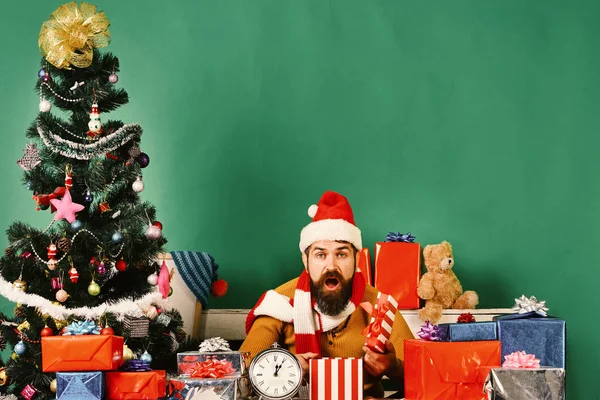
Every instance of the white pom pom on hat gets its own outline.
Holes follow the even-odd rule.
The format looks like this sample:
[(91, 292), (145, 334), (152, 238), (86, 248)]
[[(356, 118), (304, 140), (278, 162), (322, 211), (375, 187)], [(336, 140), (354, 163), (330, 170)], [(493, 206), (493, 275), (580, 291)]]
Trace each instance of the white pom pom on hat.
[(357, 250), (362, 250), (362, 244), (361, 231), (355, 224), (353, 213), (352, 209), (347, 199), (341, 194), (331, 191), (326, 191), (322, 196), (318, 203), (310, 206), (308, 210), (308, 215), (312, 218), (312, 222), (302, 229), (299, 248), (300, 246), (301, 253), (313, 243), (318, 241), (325, 240), (345, 241), (353, 244)]

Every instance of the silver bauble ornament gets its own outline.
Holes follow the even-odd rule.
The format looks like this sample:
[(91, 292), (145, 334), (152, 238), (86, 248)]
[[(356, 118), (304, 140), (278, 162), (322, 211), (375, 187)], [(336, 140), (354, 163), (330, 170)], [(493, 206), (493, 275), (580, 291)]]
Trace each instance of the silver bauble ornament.
[(138, 176), (136, 180), (136, 181), (133, 182), (132, 187), (133, 190), (138, 193), (142, 192), (144, 189), (144, 184), (141, 176)]
[(40, 101), (39, 106), (39, 111), (42, 112), (48, 112), (50, 111), (52, 106), (50, 102), (47, 100), (44, 99)]
[(156, 226), (152, 225), (147, 228), (146, 233), (145, 233), (147, 238), (151, 240), (156, 240), (162, 237), (162, 232), (160, 228)]

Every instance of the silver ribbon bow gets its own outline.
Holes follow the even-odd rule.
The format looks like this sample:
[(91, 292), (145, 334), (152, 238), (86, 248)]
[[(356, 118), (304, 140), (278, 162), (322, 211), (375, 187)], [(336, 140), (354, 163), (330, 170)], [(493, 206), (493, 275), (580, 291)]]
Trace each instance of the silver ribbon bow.
[(545, 305), (546, 301), (538, 301), (536, 297), (532, 296), (528, 299), (524, 294), (519, 298), (515, 299), (516, 302), (512, 309), (512, 310), (517, 312), (519, 314), (523, 314), (533, 312), (543, 316), (547, 316), (547, 311), (549, 310)]

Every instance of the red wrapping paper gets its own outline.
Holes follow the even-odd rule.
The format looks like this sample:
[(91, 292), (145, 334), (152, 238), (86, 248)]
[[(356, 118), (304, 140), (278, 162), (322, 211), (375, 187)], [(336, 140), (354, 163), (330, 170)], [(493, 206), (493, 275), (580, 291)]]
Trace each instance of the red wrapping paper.
[(106, 372), (106, 386), (107, 400), (123, 400), (146, 399), (157, 399), (166, 396), (166, 371), (162, 370), (155, 370), (146, 372)]
[(42, 337), (42, 371), (47, 372), (90, 371), (103, 371), (116, 369), (123, 364), (123, 351), (124, 341), (123, 337), (108, 335), (75, 335), (73, 336), (58, 336)]
[(365, 277), (366, 283), (373, 286), (373, 282), (371, 270), (371, 266), (369, 250), (367, 248), (363, 248), (362, 250), (357, 253), (358, 261), (357, 265), (359, 270), (362, 272)]
[(421, 256), (421, 247), (419, 243), (394, 242), (378, 242), (375, 246), (375, 287), (382, 292), (392, 295), (398, 303), (398, 309), (418, 309), (420, 304), (420, 300), (417, 293), (417, 289), (420, 277), (421, 268), (420, 264)]
[(491, 368), (500, 366), (501, 350), (500, 341), (448, 342), (427, 341), (414, 339), (404, 341), (405, 395), (405, 400), (486, 400), (487, 396), (483, 391), (486, 378)]

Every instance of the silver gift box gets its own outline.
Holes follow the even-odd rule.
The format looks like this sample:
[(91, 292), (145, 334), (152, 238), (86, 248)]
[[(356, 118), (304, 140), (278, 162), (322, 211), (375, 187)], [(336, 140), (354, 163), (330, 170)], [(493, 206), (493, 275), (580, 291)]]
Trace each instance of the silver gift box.
[(487, 378), (485, 386), (488, 393), (488, 400), (565, 400), (565, 370), (562, 368), (544, 368), (528, 369), (506, 368), (493, 368)]

